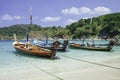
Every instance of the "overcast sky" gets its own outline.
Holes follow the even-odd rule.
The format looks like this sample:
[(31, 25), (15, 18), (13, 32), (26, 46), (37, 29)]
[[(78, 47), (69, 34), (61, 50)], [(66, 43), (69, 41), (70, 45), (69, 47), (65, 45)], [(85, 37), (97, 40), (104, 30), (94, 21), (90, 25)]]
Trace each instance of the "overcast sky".
[(96, 16), (100, 16), (100, 15), (112, 13), (119, 12), (120, 10), (120, 0), (0, 0), (0, 27), (13, 25), (16, 24), (29, 24), (30, 22), (29, 18), (30, 14), (29, 12), (30, 8), (32, 8), (33, 24), (37, 24), (43, 26), (43, 27), (48, 26), (64, 26), (76, 21), (82, 18), (88, 18)]

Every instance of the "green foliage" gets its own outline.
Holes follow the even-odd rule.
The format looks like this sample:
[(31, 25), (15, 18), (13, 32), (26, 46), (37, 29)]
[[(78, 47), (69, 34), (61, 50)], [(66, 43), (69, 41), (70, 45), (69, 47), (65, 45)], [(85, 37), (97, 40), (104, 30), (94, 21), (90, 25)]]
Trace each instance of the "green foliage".
[(39, 30), (41, 30), (41, 26), (36, 25), (22, 24), (18, 24), (14, 25), (7, 27), (0, 28), (0, 34), (2, 39), (3, 39), (7, 36), (9, 37), (6, 39), (10, 38), (8, 39), (14, 38), (12, 37), (14, 33), (19, 36), (17, 37), (20, 38), (24, 38), (24, 37), (26, 33), (27, 32)]
[(34, 25), (26, 24), (18, 24), (6, 27), (4, 27), (0, 28), (0, 39), (13, 39), (13, 35), (14, 33), (16, 34), (18, 38), (23, 39), (25, 36), (27, 31), (29, 33), (31, 38), (36, 38), (34, 37), (41, 38), (42, 38), (46, 36), (47, 34), (50, 37), (62, 36), (64, 34), (70, 38), (82, 38), (83, 36), (88, 37), (94, 37), (92, 36), (96, 37), (100, 36), (101, 37), (106, 36), (112, 38), (116, 37), (120, 37), (120, 13), (115, 13), (111, 14), (104, 15), (97, 17), (93, 17), (91, 21), (91, 18), (85, 19), (81, 19), (77, 21), (79, 22), (75, 22), (69, 25), (68, 25), (64, 28), (60, 26), (55, 26), (41, 27), (40, 25), (32, 24)]
[(72, 23), (71, 25), (67, 25), (66, 29), (67, 28), (70, 32), (68, 33), (71, 35), (77, 36), (77, 38), (81, 38), (82, 35), (83, 37), (83, 35), (87, 37), (92, 36), (97, 36), (95, 37), (99, 36), (100, 37), (107, 36), (111, 38), (113, 38), (118, 35), (120, 35), (120, 13), (112, 13), (114, 14), (109, 14), (97, 17), (93, 17), (92, 20), (92, 22), (90, 18), (86, 19), (81, 19), (77, 22)]

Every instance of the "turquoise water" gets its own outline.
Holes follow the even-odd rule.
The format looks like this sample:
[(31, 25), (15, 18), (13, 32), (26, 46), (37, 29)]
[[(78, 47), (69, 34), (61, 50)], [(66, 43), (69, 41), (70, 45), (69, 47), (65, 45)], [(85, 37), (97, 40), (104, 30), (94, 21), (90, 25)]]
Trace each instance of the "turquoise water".
[[(49, 73), (56, 73), (72, 70), (74, 70), (78, 68), (82, 68), (85, 69), (83, 65), (83, 67), (78, 66), (78, 64), (81, 64), (83, 62), (87, 63), (92, 62), (100, 64), (104, 64), (105, 65), (114, 67), (119, 68), (120, 68), (120, 47), (118, 46), (113, 47), (112, 51), (108, 52), (98, 51), (90, 51), (86, 50), (70, 49), (68, 47), (66, 52), (57, 52), (57, 56), (61, 57), (59, 58), (61, 59), (50, 60), (52, 59), (38, 57), (34, 56), (26, 55), (16, 52), (16, 51), (12, 46), (12, 42), (14, 41), (0, 41), (0, 72), (3, 71), (1, 72), (8, 73), (9, 71), (18, 70), (24, 70), (29, 67), (31, 67), (31, 65), (39, 67), (41, 69), (49, 71)], [(95, 41), (95, 43), (109, 43), (106, 41)], [(81, 42), (77, 41), (75, 41), (79, 43)], [(67, 65), (68, 66), (70, 67), (68, 69)], [(112, 64), (117, 63), (114, 65)], [(63, 66), (64, 68), (64, 69), (62, 68)], [(96, 64), (91, 64), (94, 65)], [(66, 64), (67, 66), (65, 66)]]

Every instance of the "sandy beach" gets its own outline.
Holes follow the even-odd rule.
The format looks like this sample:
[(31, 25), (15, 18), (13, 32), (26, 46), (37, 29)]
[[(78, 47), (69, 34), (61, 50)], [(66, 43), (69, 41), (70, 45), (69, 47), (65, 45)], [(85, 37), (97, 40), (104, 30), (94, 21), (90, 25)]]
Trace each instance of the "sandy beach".
[(68, 48), (66, 52), (57, 52), (57, 56), (61, 57), (59, 58), (61, 59), (56, 59), (54, 60), (38, 57), (28, 55), (24, 55), (16, 52), (16, 50), (11, 46), (11, 42), (1, 42), (0, 44), (5, 46), (0, 46), (0, 48), (2, 51), (0, 53), (0, 80), (120, 80), (120, 51), (119, 47), (114, 47), (112, 51), (111, 52), (93, 51), (82, 50), (70, 49)]
[[(113, 63), (107, 62), (103, 63), (99, 63), (101, 64), (110, 65), (108, 66), (113, 66), (113, 68), (109, 67), (103, 66), (98, 65), (85, 62), (71, 59), (63, 57), (61, 57), (65, 60), (63, 64), (63, 60), (53, 60), (55, 61), (49, 60), (44, 61), (49, 64), (42, 63), (44, 62), (36, 61), (29, 61), (25, 60), (26, 62), (26, 64), (24, 64), (20, 63), (20, 64), (15, 66), (11, 65), (11, 67), (9, 67), (2, 69), (1, 67), (0, 72), (0, 80), (120, 80), (120, 64), (119, 62)], [(116, 69), (117, 68), (119, 69)]]

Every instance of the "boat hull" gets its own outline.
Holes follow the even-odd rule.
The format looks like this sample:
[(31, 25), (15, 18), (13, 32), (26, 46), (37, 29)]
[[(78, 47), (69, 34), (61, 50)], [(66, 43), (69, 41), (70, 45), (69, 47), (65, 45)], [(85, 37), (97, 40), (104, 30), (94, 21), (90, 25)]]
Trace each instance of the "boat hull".
[(111, 51), (112, 47), (92, 47), (80, 46), (79, 45), (77, 46), (73, 44), (70, 44), (69, 46), (70, 48), (79, 49), (89, 50), (98, 51)]
[(59, 47), (55, 48), (51, 45), (47, 46), (49, 45), (44, 45), (44, 46), (37, 44), (35, 44), (36, 46), (48, 49), (58, 51), (64, 51), (62, 52), (66, 51), (67, 46), (63, 46), (62, 44), (62, 47)]
[(52, 50), (42, 48), (35, 46), (33, 46), (37, 48), (32, 49), (34, 48), (28, 49), (21, 46), (25, 46), (25, 44), (18, 44), (20, 45), (13, 44), (13, 47), (18, 51), (22, 53), (31, 55), (43, 57), (47, 57), (51, 58), (55, 56), (56, 54), (56, 52)]
[(50, 47), (40, 46), (43, 48), (49, 49), (53, 49), (57, 51), (66, 51), (66, 47), (60, 47), (56, 48)]

